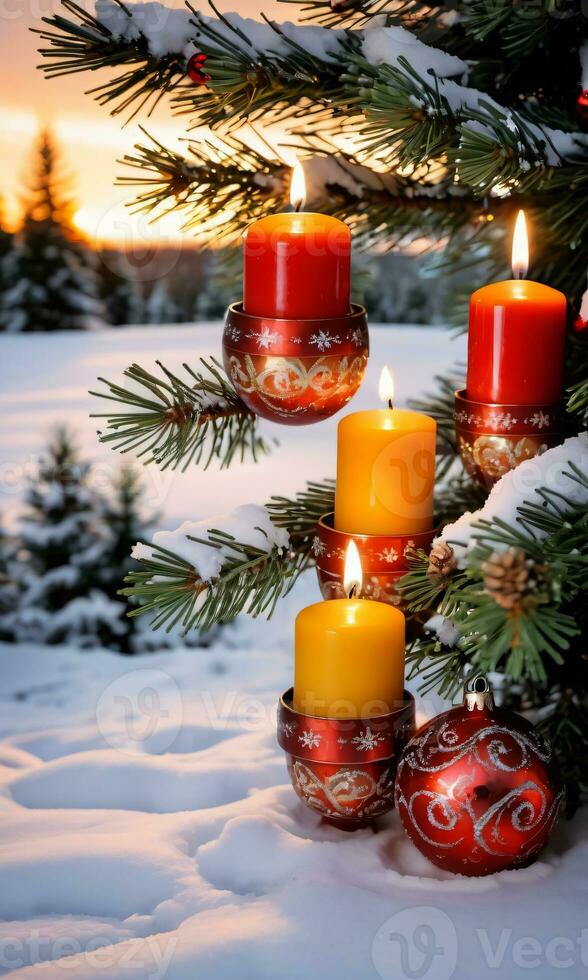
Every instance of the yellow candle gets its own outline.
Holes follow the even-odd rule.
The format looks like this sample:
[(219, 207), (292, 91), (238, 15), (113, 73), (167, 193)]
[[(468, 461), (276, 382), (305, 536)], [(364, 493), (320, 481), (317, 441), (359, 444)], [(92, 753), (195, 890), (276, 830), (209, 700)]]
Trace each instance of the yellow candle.
[(436, 420), (421, 413), (392, 408), (391, 377), (383, 373), (380, 390), (389, 404), (388, 408), (354, 413), (343, 418), (338, 427), (338, 450), (335, 504), (335, 527), (344, 532), (358, 534), (407, 534), (430, 530), (433, 524), (436, 428)]
[(298, 615), (295, 626), (295, 673), (293, 705), (296, 710), (310, 715), (338, 718), (368, 718), (384, 714), (400, 706), (403, 702), (405, 642), (405, 617), (397, 608), (378, 602), (353, 598), (323, 601), (305, 608)]

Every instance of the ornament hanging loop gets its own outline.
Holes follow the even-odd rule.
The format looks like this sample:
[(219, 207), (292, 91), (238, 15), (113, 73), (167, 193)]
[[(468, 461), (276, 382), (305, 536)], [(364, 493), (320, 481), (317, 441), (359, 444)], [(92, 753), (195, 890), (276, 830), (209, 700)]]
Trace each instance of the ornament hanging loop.
[(485, 675), (481, 674), (476, 674), (466, 680), (464, 686), (464, 705), (468, 711), (479, 710), (492, 710), (494, 707), (494, 700), (491, 687), (489, 682)]

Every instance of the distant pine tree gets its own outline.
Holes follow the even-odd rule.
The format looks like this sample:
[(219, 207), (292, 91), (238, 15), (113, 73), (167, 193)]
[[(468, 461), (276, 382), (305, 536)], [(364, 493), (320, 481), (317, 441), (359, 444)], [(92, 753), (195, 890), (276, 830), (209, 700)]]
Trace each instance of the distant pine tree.
[(206, 257), (205, 280), (197, 295), (194, 312), (195, 321), (223, 319), (229, 305), (239, 293), (239, 285), (242, 272), (242, 259), (241, 250), (234, 248), (228, 248), (209, 252)]
[[(136, 470), (131, 466), (124, 466), (113, 480), (111, 493), (103, 499), (101, 514), (106, 533), (96, 568), (101, 587), (112, 600), (119, 601), (117, 593), (123, 586), (123, 579), (127, 572), (139, 564), (129, 556), (138, 540), (149, 540), (158, 516), (154, 513), (145, 518), (145, 509), (143, 505), (144, 487)], [(127, 653), (134, 653), (140, 644), (140, 634), (145, 632), (145, 624), (140, 618), (125, 618), (125, 633), (118, 636), (117, 649)]]
[(100, 254), (98, 268), (99, 294), (105, 310), (105, 316), (111, 325), (119, 326), (131, 324), (137, 324), (145, 322), (145, 309), (142, 295), (137, 281), (126, 276), (124, 272), (124, 264), (114, 251)]
[(15, 239), (15, 247), (6, 265), (9, 284), (4, 296), (2, 319), (2, 328), (12, 332), (87, 329), (102, 325), (102, 319), (93, 254), (75, 233), (71, 221), (73, 206), (67, 191), (67, 182), (58, 163), (57, 152), (51, 136), (45, 130), (39, 140), (33, 174), (29, 181), (25, 196), (23, 224)]
[(0, 524), (0, 641), (10, 641), (14, 639), (14, 620), (19, 601), (18, 574), (16, 568), (16, 560), (17, 542), (7, 535), (3, 528)]
[(153, 325), (179, 322), (179, 311), (177, 305), (169, 293), (166, 285), (164, 281), (160, 280), (154, 286), (147, 300), (145, 310), (145, 322)]
[(5, 313), (7, 306), (6, 298), (10, 283), (10, 259), (14, 246), (14, 235), (6, 229), (3, 201), (0, 197), (0, 329), (2, 329), (5, 317)]
[(15, 618), (16, 639), (47, 643), (69, 642), (85, 647), (99, 645), (116, 646), (126, 631), (124, 619), (125, 603), (113, 601), (100, 586), (99, 569), (107, 537), (101, 511), (102, 501), (88, 486), (89, 465), (81, 460), (66, 429), (58, 429), (41, 463), (38, 475), (32, 482), (26, 496), (28, 509), (21, 523), (21, 569), (22, 593), (18, 612)]

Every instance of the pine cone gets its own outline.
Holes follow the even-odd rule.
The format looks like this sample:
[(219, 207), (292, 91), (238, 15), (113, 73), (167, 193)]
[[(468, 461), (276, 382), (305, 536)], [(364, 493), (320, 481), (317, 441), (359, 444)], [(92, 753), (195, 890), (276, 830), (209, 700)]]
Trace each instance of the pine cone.
[(531, 577), (532, 563), (528, 560), (524, 551), (517, 548), (511, 548), (504, 552), (496, 552), (483, 564), (484, 582), (485, 588), (497, 604), (506, 610), (512, 611), (520, 605), (523, 598), (533, 584)]
[(457, 566), (453, 548), (444, 542), (438, 542), (432, 549), (429, 555), (429, 565), (427, 570), (427, 574), (430, 579), (436, 582), (441, 582), (449, 577)]

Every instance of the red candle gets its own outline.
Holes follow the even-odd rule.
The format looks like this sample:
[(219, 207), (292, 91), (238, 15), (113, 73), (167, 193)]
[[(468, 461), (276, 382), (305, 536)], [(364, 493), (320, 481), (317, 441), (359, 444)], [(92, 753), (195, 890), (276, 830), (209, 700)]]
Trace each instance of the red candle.
[(488, 285), (473, 293), (470, 303), (467, 386), (467, 397), (473, 401), (507, 404), (556, 404), (562, 397), (567, 302), (564, 294), (550, 287), (522, 278), (527, 272), (528, 256), (523, 212), (519, 212), (513, 243), (513, 279)]
[[(264, 217), (250, 225), (244, 236), (244, 311), (249, 315), (290, 319), (315, 319), (341, 316), (350, 313), (350, 264), (351, 238), (349, 228), (336, 218), (324, 214), (297, 211)], [(294, 169), (291, 193), (293, 206), (299, 206), (305, 201), (302, 168), (298, 163)]]

